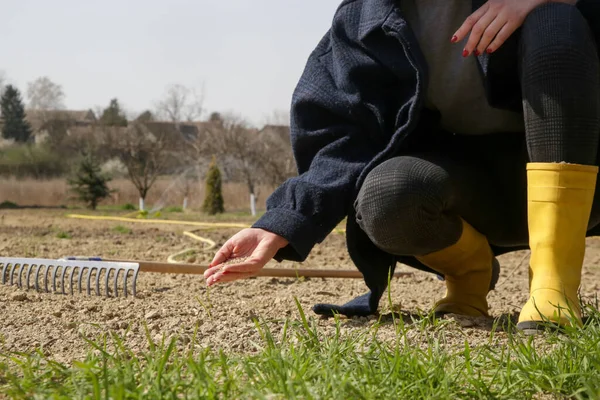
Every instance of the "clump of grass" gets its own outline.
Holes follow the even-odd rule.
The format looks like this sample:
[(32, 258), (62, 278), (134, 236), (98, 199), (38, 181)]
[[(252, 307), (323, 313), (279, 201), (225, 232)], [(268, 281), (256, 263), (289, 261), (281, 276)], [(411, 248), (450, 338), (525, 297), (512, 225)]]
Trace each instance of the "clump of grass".
[[(127, 347), (122, 337), (112, 333), (87, 341), (90, 348), (85, 358), (70, 365), (52, 361), (40, 351), (30, 354), (8, 354), (0, 356), (0, 392), (11, 398), (320, 398), (342, 399), (355, 398), (417, 398), (530, 399), (539, 393), (552, 398), (599, 398), (600, 388), (600, 316), (595, 309), (583, 330), (567, 330), (564, 335), (548, 334), (542, 339), (526, 338), (516, 334), (509, 334), (507, 344), (500, 346), (492, 333), (488, 343), (475, 347), (466, 344), (456, 347), (447, 345), (444, 329), (449, 322), (428, 318), (415, 319), (410, 324), (401, 318), (392, 319), (397, 332), (396, 340), (384, 342), (377, 339), (378, 324), (359, 333), (342, 333), (340, 320), (336, 319), (335, 331), (326, 335), (299, 305), (299, 318), (295, 320), (263, 322), (254, 321), (261, 339), (250, 354), (238, 354), (221, 349), (201, 348), (195, 336), (186, 347), (175, 338), (156, 342), (147, 334), (148, 350), (137, 354)], [(282, 325), (276, 335), (272, 324)]]
[(56, 238), (61, 239), (72, 239), (72, 235), (68, 232), (64, 231), (60, 231), (56, 233)]
[(131, 229), (121, 225), (118, 225), (114, 227), (111, 229), (115, 232), (123, 234), (131, 234), (132, 232), (132, 230)]
[(181, 213), (184, 211), (182, 207), (178, 206), (171, 206), (164, 209), (164, 211), (168, 213)]
[(18, 209), (19, 207), (16, 203), (9, 201), (2, 201), (4, 202), (0, 203), (0, 209)]
[(119, 207), (123, 210), (128, 211), (133, 211), (137, 210), (137, 209), (134, 205), (130, 203), (126, 203)]

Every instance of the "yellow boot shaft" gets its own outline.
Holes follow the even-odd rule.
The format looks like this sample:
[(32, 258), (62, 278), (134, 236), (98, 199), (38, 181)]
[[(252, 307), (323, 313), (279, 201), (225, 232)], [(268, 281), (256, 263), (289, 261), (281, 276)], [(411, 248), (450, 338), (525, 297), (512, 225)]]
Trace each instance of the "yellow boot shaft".
[(598, 167), (561, 163), (529, 163), (528, 168), (528, 210), (529, 242), (531, 251), (530, 270), (530, 298), (521, 311), (519, 323), (548, 320), (564, 325), (569, 323), (569, 311), (559, 309), (570, 307), (576, 318), (580, 321), (580, 309), (577, 294), (581, 278), (581, 272), (585, 251), (585, 240), (595, 189)]

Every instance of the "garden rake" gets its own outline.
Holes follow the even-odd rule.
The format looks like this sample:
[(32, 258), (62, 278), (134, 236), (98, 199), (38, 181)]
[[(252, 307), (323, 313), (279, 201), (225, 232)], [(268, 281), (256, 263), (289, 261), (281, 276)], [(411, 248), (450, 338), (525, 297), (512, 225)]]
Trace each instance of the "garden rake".
[[(112, 291), (113, 297), (119, 297), (119, 279), (123, 282), (123, 296), (128, 297), (128, 285), (131, 286), (131, 294), (136, 297), (136, 283), (139, 272), (202, 275), (209, 266), (195, 264), (152, 262), (148, 261), (104, 260), (98, 257), (68, 257), (58, 260), (30, 258), (14, 258), (0, 257), (1, 278), (2, 284), (16, 285), (21, 288), (73, 295), (76, 287), (78, 292), (82, 293), (85, 287), (86, 294), (91, 296), (93, 280), (96, 295), (110, 297)], [(300, 277), (343, 278), (364, 278), (360, 271), (350, 270), (313, 269), (272, 268), (264, 268), (256, 275), (262, 277), (281, 277), (296, 278)], [(412, 273), (397, 272), (392, 277), (397, 278), (413, 275)]]

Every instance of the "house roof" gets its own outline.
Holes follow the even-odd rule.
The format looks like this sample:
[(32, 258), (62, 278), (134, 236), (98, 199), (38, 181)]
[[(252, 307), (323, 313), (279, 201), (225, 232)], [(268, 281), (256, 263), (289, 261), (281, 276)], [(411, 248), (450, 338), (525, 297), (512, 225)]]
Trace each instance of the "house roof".
[(96, 121), (96, 116), (92, 110), (35, 110), (27, 109), (26, 112), (26, 118), (29, 120), (34, 121), (46, 119), (70, 119), (76, 121), (87, 121), (92, 122)]

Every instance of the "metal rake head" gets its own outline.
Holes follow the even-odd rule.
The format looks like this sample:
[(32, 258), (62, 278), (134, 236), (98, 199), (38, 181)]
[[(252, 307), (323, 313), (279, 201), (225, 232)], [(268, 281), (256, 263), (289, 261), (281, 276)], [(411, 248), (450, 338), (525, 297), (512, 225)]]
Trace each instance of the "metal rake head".
[[(91, 295), (92, 279), (95, 283), (95, 294), (101, 296), (103, 291), (106, 297), (110, 297), (111, 287), (109, 283), (112, 279), (112, 293), (114, 297), (119, 297), (119, 278), (123, 278), (123, 296), (128, 297), (127, 285), (130, 278), (133, 297), (136, 295), (136, 282), (140, 264), (132, 263), (102, 261), (98, 259), (88, 259), (84, 260), (68, 259), (57, 260), (29, 258), (14, 258), (0, 257), (1, 278), (2, 284), (16, 285), (27, 290), (34, 288), (39, 291), (67, 294), (67, 285), (72, 296), (76, 285), (80, 294), (85, 286), (87, 295)], [(68, 272), (68, 286), (66, 279)], [(48, 287), (51, 281), (51, 289)]]

